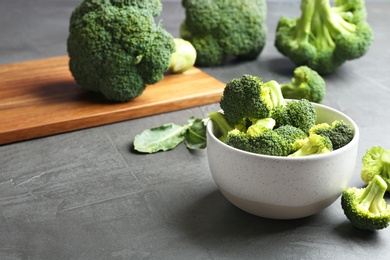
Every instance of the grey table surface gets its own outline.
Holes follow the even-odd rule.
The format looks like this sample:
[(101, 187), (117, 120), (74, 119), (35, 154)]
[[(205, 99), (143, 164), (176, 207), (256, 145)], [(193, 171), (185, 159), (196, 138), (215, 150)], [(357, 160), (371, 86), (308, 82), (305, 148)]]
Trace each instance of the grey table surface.
[[(219, 108), (219, 104), (213, 104), (47, 137), (0, 146), (0, 259), (365, 259), (389, 259), (390, 228), (373, 233), (363, 232), (353, 228), (343, 214), (339, 200), (316, 215), (298, 220), (271, 220), (250, 215), (230, 204), (217, 189), (210, 174), (205, 150), (190, 152), (182, 145), (173, 151), (149, 155), (138, 155), (130, 150), (135, 135), (145, 129), (168, 122), (183, 123), (190, 116), (203, 117)], [(390, 118), (389, 113), (390, 83), (390, 30), (389, 1), (367, 1), (368, 19), (374, 31), (375, 41), (367, 54), (360, 59), (346, 63), (336, 72), (326, 77), (327, 95), (323, 103), (346, 113), (356, 121), (361, 131), (358, 155), (360, 159), (367, 148), (378, 144), (390, 150)], [(66, 41), (70, 14), (79, 1), (73, 0), (0, 0), (0, 64), (62, 55), (66, 54)], [(266, 80), (289, 81), (294, 65), (276, 51), (273, 45), (275, 26), (280, 15), (295, 16), (299, 14), (299, 3), (295, 1), (268, 2), (267, 22), (269, 31), (266, 47), (257, 60), (243, 63), (231, 63), (215, 68), (201, 68), (207, 73), (224, 82), (245, 73), (259, 76)], [(161, 16), (165, 27), (174, 36), (178, 36), (178, 27), (185, 14), (179, 1), (163, 1), (164, 10)], [(363, 186), (359, 174), (361, 163), (358, 159), (354, 176), (349, 186)]]

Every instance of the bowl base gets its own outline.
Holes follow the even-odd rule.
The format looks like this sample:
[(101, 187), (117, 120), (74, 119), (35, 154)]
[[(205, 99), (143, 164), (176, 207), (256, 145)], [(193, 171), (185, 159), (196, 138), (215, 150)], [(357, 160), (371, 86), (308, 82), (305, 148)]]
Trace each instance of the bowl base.
[(219, 189), (226, 199), (234, 205), (239, 208), (251, 214), (262, 217), (272, 219), (296, 219), (305, 217), (313, 215), (332, 204), (337, 198), (332, 198), (319, 202), (308, 205), (300, 206), (283, 206), (275, 205), (254, 201), (243, 199), (234, 195), (219, 187)]

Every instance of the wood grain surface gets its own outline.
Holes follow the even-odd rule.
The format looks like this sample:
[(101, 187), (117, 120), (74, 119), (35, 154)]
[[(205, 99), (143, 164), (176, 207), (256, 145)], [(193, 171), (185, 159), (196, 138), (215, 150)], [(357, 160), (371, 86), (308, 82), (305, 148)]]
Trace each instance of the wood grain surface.
[(82, 91), (74, 81), (68, 67), (68, 56), (61, 56), (45, 59), (0, 65), (0, 145), (45, 136), (106, 124), (157, 114), (211, 103), (219, 101), (225, 84), (194, 67), (183, 74), (171, 75), (166, 75), (163, 80), (153, 85), (148, 86), (142, 95), (129, 102), (123, 103), (111, 103), (105, 100), (102, 96), (95, 93)]

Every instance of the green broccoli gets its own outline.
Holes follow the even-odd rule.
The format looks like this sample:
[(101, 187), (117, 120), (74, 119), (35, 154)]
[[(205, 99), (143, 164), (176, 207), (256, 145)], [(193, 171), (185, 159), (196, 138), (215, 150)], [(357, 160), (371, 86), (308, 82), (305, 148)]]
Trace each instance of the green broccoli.
[(174, 39), (175, 43), (175, 50), (173, 54), (171, 55), (169, 67), (169, 71), (173, 73), (182, 73), (194, 66), (196, 59), (196, 51), (192, 44), (189, 42), (185, 40), (177, 38)]
[(328, 123), (321, 123), (313, 126), (309, 131), (309, 133), (311, 133), (328, 136), (331, 141), (333, 146), (334, 150), (338, 149), (344, 146), (350, 142), (353, 138), (354, 134), (354, 130), (352, 126), (342, 120), (334, 120), (330, 126)]
[(386, 183), (388, 187), (388, 191), (390, 191), (390, 150), (386, 150), (380, 146), (374, 146), (367, 150), (362, 158), (362, 162), (363, 166), (361, 170), (361, 178), (365, 183), (369, 183), (377, 174), (382, 177)]
[(276, 128), (277, 128), (283, 125), (290, 125), (299, 128), (306, 133), (308, 133), (309, 129), (313, 127), (316, 122), (317, 118), (317, 114), (313, 104), (304, 98), (299, 100), (292, 100), (289, 102), (287, 102), (285, 106), (275, 106), (271, 113), (271, 117), (275, 119), (276, 123)]
[(321, 74), (327, 74), (333, 72), (346, 61), (356, 59), (363, 56), (369, 49), (373, 40), (373, 35), (372, 30), (366, 20), (366, 13), (364, 0), (335, 0), (335, 6), (330, 6), (330, 0), (301, 0), (301, 16), (298, 18), (289, 19), (285, 17), (281, 17), (277, 26), (275, 41), (274, 43), (279, 52), (288, 57), (298, 66), (305, 65), (313, 69)]
[(252, 124), (259, 119), (267, 118), (275, 107), (285, 105), (285, 101), (281, 92), (280, 86), (276, 81), (272, 81), (265, 83), (258, 77), (250, 75), (244, 75), (240, 78), (235, 78), (228, 82), (225, 87), (220, 102), (220, 106), (224, 112), (226, 118), (230, 125), (243, 131), (245, 131), (247, 126)]
[(228, 1), (222, 0), (216, 0), (212, 1), (206, 0), (182, 0), (182, 5), (185, 9), (185, 19), (182, 23), (180, 29), (180, 36), (193, 44), (197, 52), (196, 66), (215, 66), (223, 64), (227, 58), (232, 56), (242, 60), (252, 60), (257, 58), (265, 46), (267, 33), (266, 20), (266, 0), (260, 0), (247, 1), (243, 0), (232, 0)]
[(331, 141), (328, 137), (315, 134), (310, 134), (308, 137), (302, 140), (297, 140), (295, 144), (292, 145), (297, 146), (301, 146), (298, 150), (293, 153), (290, 154), (289, 157), (294, 157), (307, 156), (320, 154), (324, 154), (332, 151), (333, 150)]
[[(303, 139), (304, 140), (308, 137), (306, 133), (300, 129), (296, 127), (289, 125), (284, 125), (274, 130), (276, 133), (285, 139), (290, 147), (290, 153), (296, 152), (296, 151), (302, 147), (303, 143)], [(299, 140), (302, 140), (300, 143)]]
[(341, 199), (341, 205), (345, 215), (353, 225), (360, 229), (365, 230), (373, 231), (385, 228), (390, 224), (390, 207), (383, 198), (387, 188), (387, 183), (378, 175), (376, 175), (369, 183), (367, 187), (358, 189), (354, 187), (345, 189), (342, 194)]
[(235, 129), (229, 132), (225, 140), (225, 143), (235, 148), (250, 152), (255, 153), (266, 155), (279, 156), (287, 156), (290, 152), (290, 146), (286, 140), (286, 139), (279, 135), (273, 130), (261, 125), (257, 125), (255, 128), (257, 130), (251, 129), (251, 131), (243, 132), (237, 129)]
[(67, 50), (70, 58), (69, 65), (70, 70), (75, 80), (83, 89), (102, 93), (107, 99), (116, 102), (123, 102), (131, 100), (142, 94), (147, 84), (153, 84), (161, 80), (169, 67), (171, 55), (175, 50), (175, 43), (173, 38), (160, 24), (156, 24), (153, 18), (161, 12), (162, 7), (159, 0), (141, 1), (113, 0), (83, 0), (75, 9), (70, 17), (69, 35), (67, 41)]
[(227, 136), (229, 131), (233, 130), (233, 128), (227, 121), (224, 115), (220, 112), (212, 112), (208, 114), (208, 116), (213, 122), (219, 132), (220, 136), (219, 139), (224, 142)]
[(326, 90), (326, 85), (325, 81), (317, 72), (306, 66), (299, 66), (294, 71), (294, 76), (291, 81), (292, 82), (281, 84), (281, 90), (284, 98), (291, 99), (306, 99), (312, 102), (319, 103), (322, 101), (325, 96)]

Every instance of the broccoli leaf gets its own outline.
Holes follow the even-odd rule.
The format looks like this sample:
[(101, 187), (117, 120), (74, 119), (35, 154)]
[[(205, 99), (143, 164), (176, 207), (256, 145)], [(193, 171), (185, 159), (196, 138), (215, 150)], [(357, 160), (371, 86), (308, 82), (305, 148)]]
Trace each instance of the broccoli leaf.
[(205, 121), (201, 118), (197, 118), (192, 120), (191, 119), (190, 125), (186, 131), (185, 133), (185, 137), (184, 141), (186, 146), (190, 149), (202, 149), (206, 148), (207, 142), (206, 130)]
[(159, 151), (165, 151), (170, 150), (174, 148), (180, 144), (184, 139), (184, 135), (189, 125), (177, 125), (172, 123), (168, 123), (160, 126), (145, 130), (141, 133), (135, 136), (134, 141), (134, 149), (140, 152), (145, 153), (155, 153)]
[(208, 119), (190, 117), (187, 124), (179, 125), (172, 123), (163, 124), (163, 125), (145, 130), (141, 133), (135, 136), (133, 144), (136, 151), (143, 153), (155, 153), (161, 151), (166, 151), (176, 148), (183, 140), (188, 149), (202, 149), (206, 148), (207, 143), (206, 130), (206, 126)]

